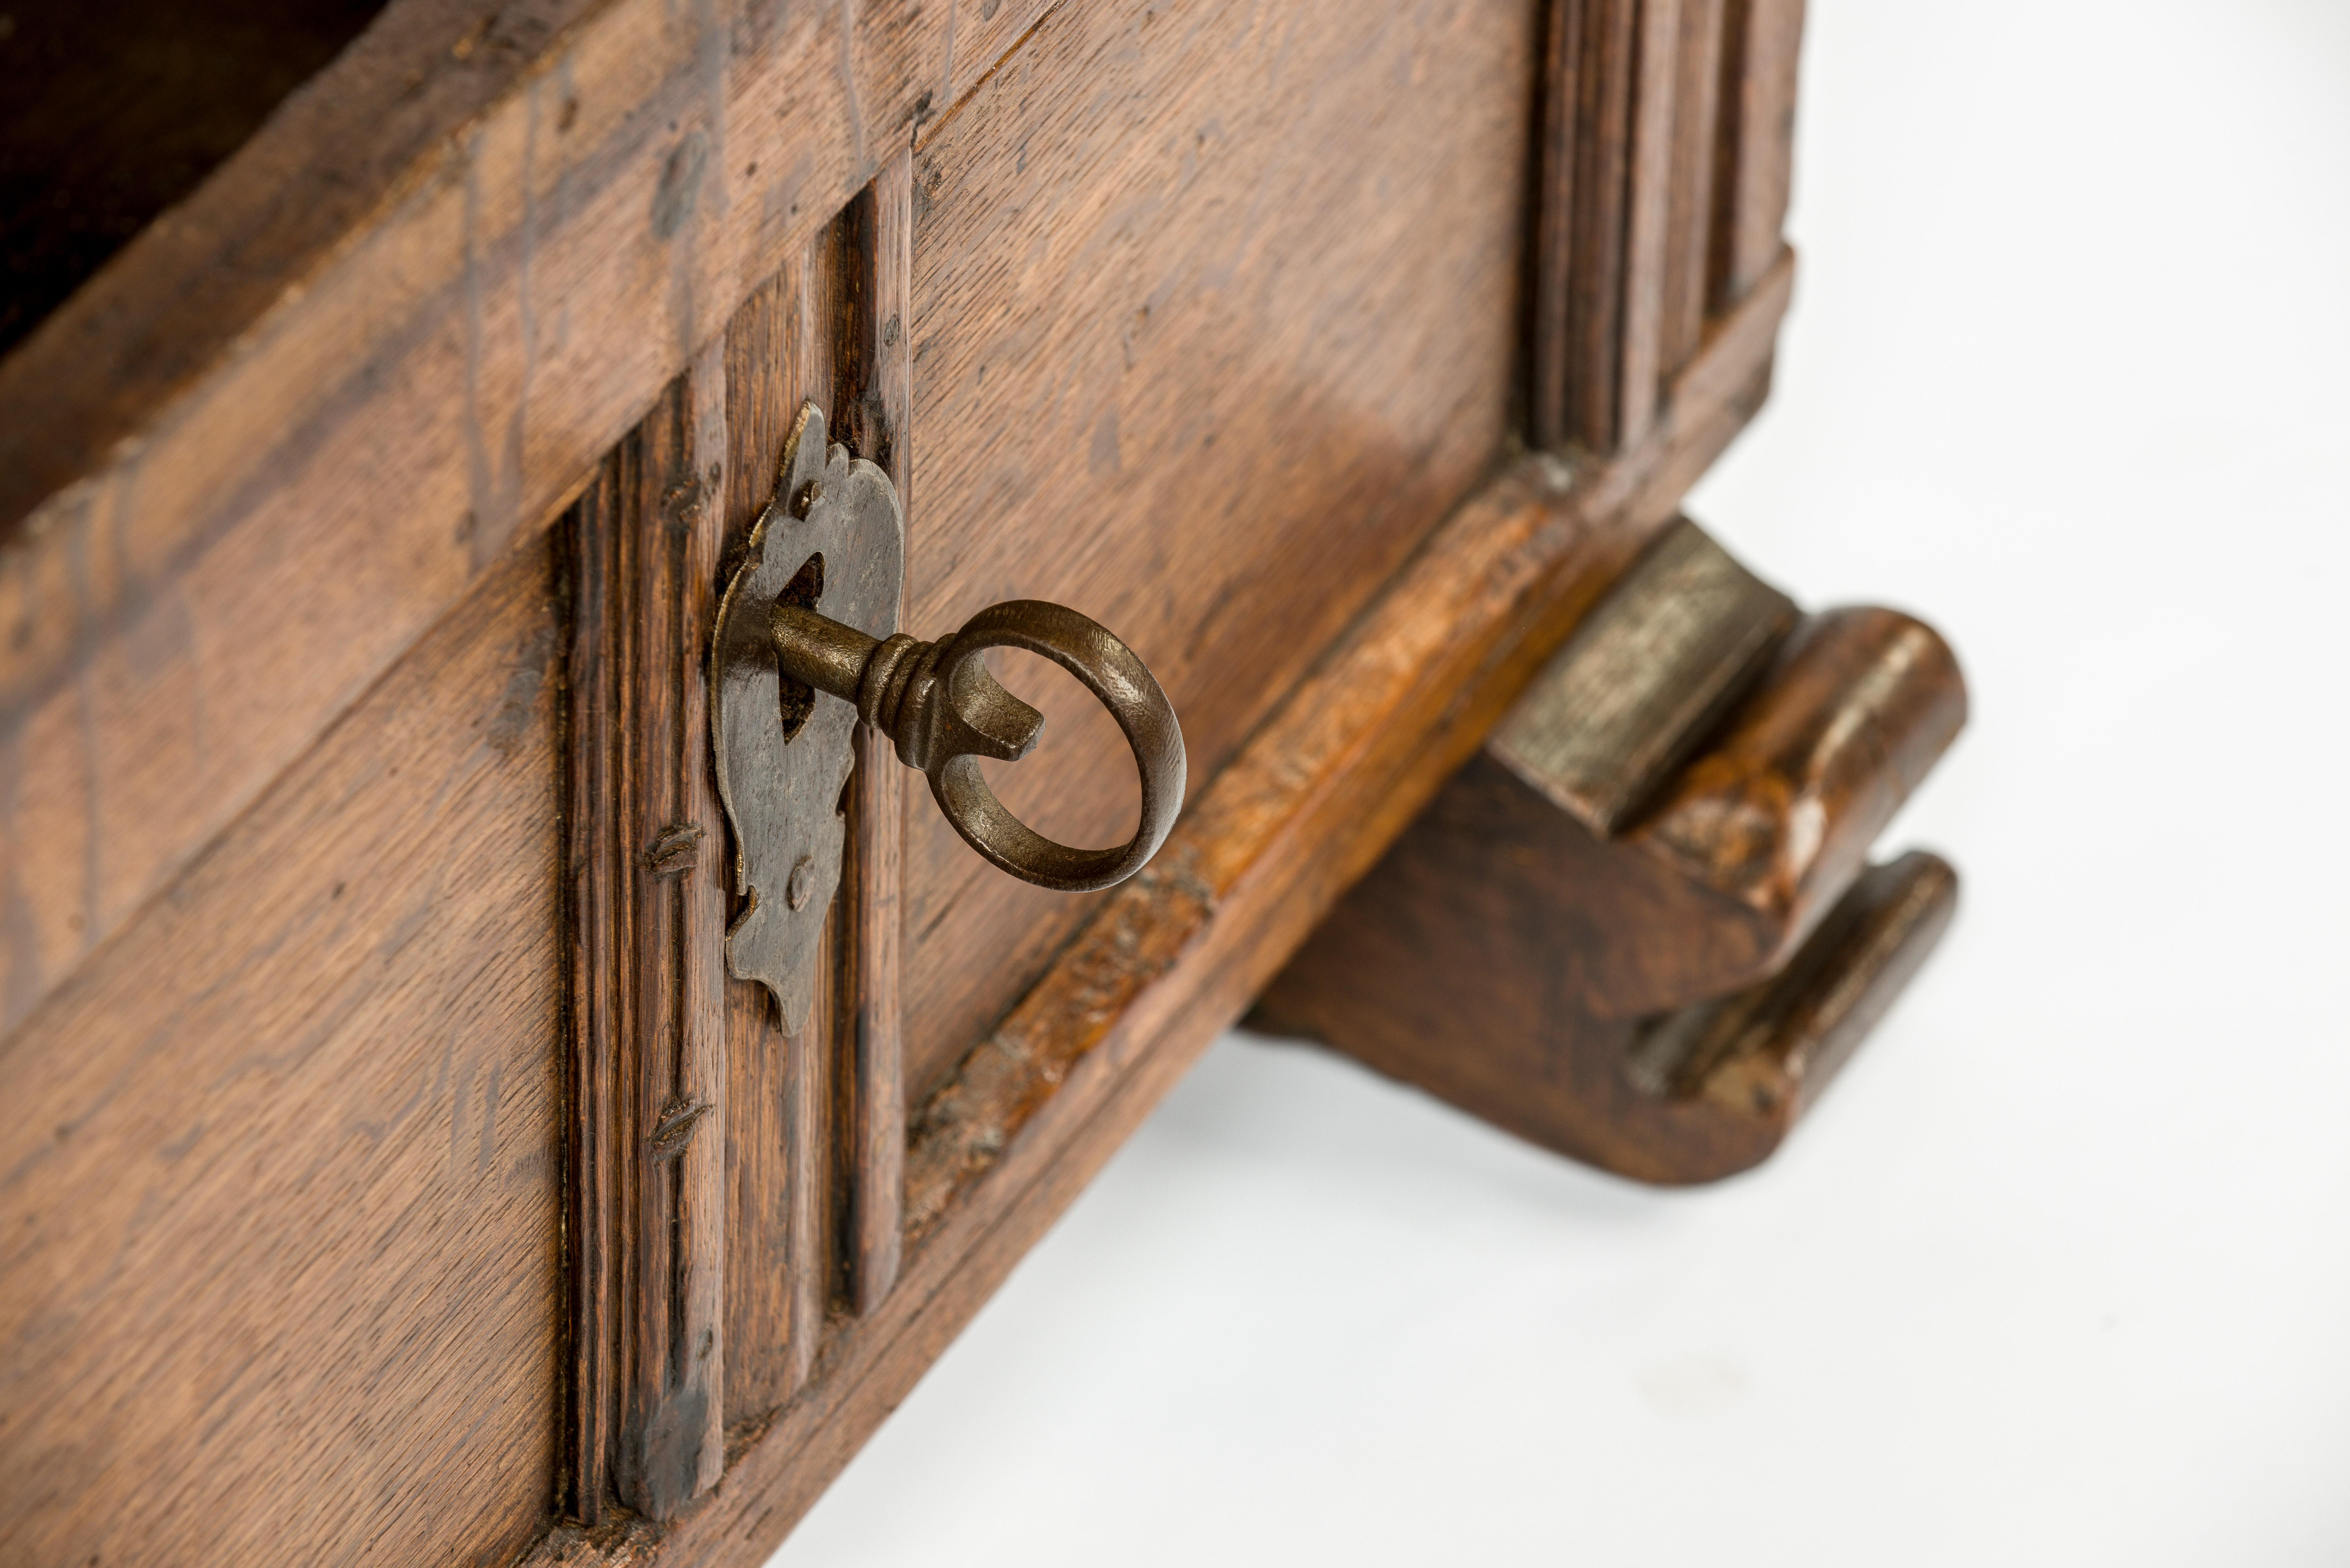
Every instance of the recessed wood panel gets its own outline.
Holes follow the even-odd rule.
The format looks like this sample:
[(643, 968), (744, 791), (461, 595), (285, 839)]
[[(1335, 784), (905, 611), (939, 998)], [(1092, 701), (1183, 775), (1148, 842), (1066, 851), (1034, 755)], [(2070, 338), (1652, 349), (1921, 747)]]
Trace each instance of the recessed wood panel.
[(556, 793), (550, 717), (559, 652), (546, 549), (515, 555), (192, 867), (0, 1046), (0, 1562), (36, 1563), (491, 1562), (525, 1544), (554, 1498), (562, 1320)]
[[(1286, 5), (1093, 0), (1057, 8), (917, 154), (915, 171), (913, 432), (908, 623), (931, 637), (1006, 597), (1056, 599), (1098, 619), (1132, 645), (1170, 691), (1185, 729), (1192, 779), (1203, 784), (1493, 457), (1503, 439), (1517, 323), (1537, 8), (1513, 0), (1439, 0), (1373, 7), (1336, 0)], [(907, 833), (906, 1000), (910, 1084), (931, 1082), (1023, 993), (1100, 898), (1038, 892), (983, 865), (914, 791)], [(1072, 683), (1032, 681), (1023, 691), (1048, 714), (1045, 742), (1030, 760), (993, 773), (1008, 803), (1045, 832), (1087, 846), (1118, 842), (1133, 825), (1133, 766), (1108, 720)]]

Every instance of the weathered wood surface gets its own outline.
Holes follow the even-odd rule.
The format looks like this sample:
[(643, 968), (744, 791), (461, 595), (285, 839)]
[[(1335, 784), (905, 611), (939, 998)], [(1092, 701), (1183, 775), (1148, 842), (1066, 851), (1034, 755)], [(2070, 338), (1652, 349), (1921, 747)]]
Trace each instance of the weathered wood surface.
[(1776, 971), (1860, 872), (1869, 846), (1962, 728), (1968, 709), (1964, 681), (1948, 644), (1928, 626), (1896, 611), (1863, 607), (1811, 617), (1790, 639), (1757, 692), (1733, 714), (1728, 727), (1626, 836), (1650, 862), (1735, 908), (1747, 932), (1669, 981), (1638, 965), (1596, 970), (1593, 995), (1602, 1011), (1617, 1015), (1653, 1012), (1747, 983)]
[[(914, 491), (909, 625), (935, 637), (996, 599), (1029, 596), (1064, 602), (1113, 628), (1152, 669), (1180, 714), (1194, 780), (1211, 778), (1499, 450), (1507, 425), (1519, 315), (1535, 16), (1523, 5), (1454, 0), (1375, 6), (1329, 0), (1272, 8), (1229, 0), (1178, 6), (1110, 0), (1055, 10), (1021, 50), (916, 156)], [(905, 954), (910, 1088), (918, 1096), (1041, 975), (1056, 950), (1108, 900), (1026, 888), (984, 866), (920, 797), (908, 818)], [(1114, 844), (1130, 833), (1138, 807), (1131, 760), (1107, 716), (1074, 683), (1024, 659), (1004, 663), (1005, 680), (1048, 715), (1043, 745), (1028, 761), (987, 770), (1008, 805), (1064, 843)]]
[(1675, 1185), (1712, 1181), (1753, 1168), (1777, 1149), (1933, 950), (1955, 908), (1959, 878), (1944, 861), (1918, 851), (1863, 872), (1783, 967), (1724, 997), (1645, 1017), (1595, 1013), (1576, 981), (1596, 953), (1637, 940), (1670, 964), (1676, 940), (1704, 935), (1700, 925), (1668, 929), (1637, 917), (1628, 935), (1614, 927), (1622, 907), (1604, 845), (1573, 857), (1551, 846), (1554, 834), (1591, 842), (1586, 832), (1482, 758), (1465, 770), (1267, 989), (1250, 1022), (1269, 1033), (1312, 1037), (1527, 1140), (1638, 1180)]
[(12, 1481), (0, 1494), (0, 1560), (14, 1563), (250, 1563), (348, 1559), (469, 1564), (522, 1548), (546, 1518), (561, 1422), (563, 1320), (558, 835), (551, 720), (560, 658), (553, 574), (544, 547), (506, 559), (467, 603), (87, 968), (0, 1044), (0, 1445)]
[[(727, 1208), (725, 1407), (731, 1411), (773, 1408), (796, 1383), (790, 1359), (805, 1336), (792, 1333), (793, 1314), (810, 1310), (793, 1297), (789, 1259), (812, 1249), (813, 1214), (795, 1214), (792, 1205), (804, 1184), (793, 1180), (793, 1159), (811, 1143), (814, 1086), (801, 1081), (770, 995), (759, 983), (728, 978)], [(728, 447), (723, 517), (727, 552), (741, 549), (753, 521), (773, 494), (784, 445), (804, 395), (804, 340), (811, 327), (801, 308), (807, 261), (802, 256), (754, 292), (729, 324), (725, 337)], [(820, 994), (817, 1012), (830, 1005)]]
[(706, 353), (608, 459), (565, 524), (569, 588), (566, 800), (573, 1124), (573, 1511), (599, 1519), (608, 1489), (637, 1512), (663, 1519), (716, 1480), (723, 1462), (727, 1004), (723, 963), (727, 879), (723, 824), (710, 768), (703, 664), (715, 615), (725, 453), (723, 354)]
[(1003, 1023), (925, 1100), (908, 1157), (908, 1248), (897, 1286), (874, 1313), (832, 1336), (803, 1394), (765, 1427), (742, 1432), (721, 1485), (667, 1531), (636, 1530), (597, 1540), (558, 1529), (528, 1561), (535, 1565), (754, 1563), (780, 1539), (1117, 1147), (1455, 770), (1754, 410), (1793, 275), (1785, 257), (1770, 282), (1718, 328), (1666, 404), (1648, 447), (1575, 472), (1552, 458), (1526, 458), (1498, 474), (1433, 533), (1225, 768), (1201, 790), (1154, 865), (1119, 889)]
[[(899, 1264), (906, 1120), (902, 956), (904, 837), (909, 811), (930, 809), (886, 737), (860, 724), (848, 803), (849, 852), (838, 919), (841, 944), (837, 1030), (839, 1093), (834, 1131), (840, 1192), (842, 1293), (850, 1310), (869, 1313), (890, 1290)], [(842, 259), (856, 305), (835, 317), (836, 357), (844, 368), (833, 403), (849, 412), (855, 449), (889, 472), (910, 526), (913, 169), (910, 151), (889, 161), (852, 210), (858, 217)]]
[[(1124, 633), (1168, 681), (1207, 788), (1148, 880), (1083, 901), (1031, 894), (966, 857), (920, 790), (899, 790), (906, 903), (853, 886), (834, 943), (844, 1004), (785, 1042), (754, 991), (728, 995), (724, 1402), (733, 1468), (668, 1536), (675, 1560), (742, 1560), (770, 1546), (1149, 1105), (1424, 801), (1760, 400), (1792, 269), (1775, 257), (1615, 462), (1525, 460), (1436, 530), (1508, 440), (1537, 18), (1504, 0), (1422, 0), (1375, 15), (1329, 0), (1276, 17), (1232, 3), (668, 8), (638, 0), (506, 12), (401, 0), (391, 20), (226, 168), (178, 223), (148, 234), (0, 370), (8, 435), (77, 483), (20, 483), (33, 514), (0, 550), (1, 1027), (64, 1053), (50, 1026), (157, 920), (259, 824), (251, 804), (310, 776), (415, 669), (542, 545), (535, 536), (684, 371), (693, 439), (720, 448), (725, 530), (746, 528), (800, 396), (834, 407), (914, 498), (909, 625), (934, 636), (995, 597), (1059, 597)], [(1040, 827), (1081, 841), (1118, 836), (1132, 806), (1122, 747), (1074, 687), (1036, 691), (1055, 727), (1043, 754), (993, 778)], [(504, 1550), (520, 1538), (510, 1473), (449, 1480), (449, 1446), (503, 1442), (455, 1419), (437, 1382), (421, 1406), (442, 1424), (397, 1438), (403, 1498), (441, 1507), (376, 1533), (413, 1558)], [(595, 1442), (551, 1453), (561, 1402), (550, 1229), (503, 1254), (542, 1289), (534, 1349), (485, 1334), (520, 1372), (473, 1377), (533, 1420), (533, 1518)], [(556, 743), (533, 731), (540, 816), (464, 843), (503, 876), (542, 858), (537, 992), (547, 1015), (501, 1041), (553, 1071)], [(348, 799), (368, 822), (336, 852), (438, 864), (377, 836), (429, 810), (400, 785)], [(251, 1518), (334, 1544), (316, 1485), (223, 1511), (230, 1556)], [(888, 808), (876, 773), (856, 789), (861, 863), (886, 876)], [(892, 930), (910, 974), (900, 1072), (889, 1082), (885, 971)], [(286, 1471), (199, 1444), (185, 1466), (269, 1495)], [(380, 1382), (441, 1375), (439, 1342), (413, 1336), (372, 1365)], [(1687, 139), (1651, 92), (1643, 168)], [(411, 1021), (471, 992), (446, 975), (403, 1003)], [(889, 1290), (891, 1189), (901, 1179), (910, 1241)], [(899, 1174), (889, 1098), (923, 1106)], [(485, 1298), (521, 1288), (484, 1262), (464, 1287)], [(308, 1462), (348, 1474), (310, 1415)], [(1671, 217), (1652, 184), (1628, 194), (1659, 233)], [(318, 1411), (374, 1410), (370, 1396), (326, 1388)], [(612, 1282), (645, 1322), (653, 1280)], [(905, 249), (893, 277), (842, 265)], [(869, 174), (902, 205), (850, 201)], [(542, 1555), (603, 1551), (565, 1532)], [(219, 1050), (238, 1022), (207, 1012)]]
[(747, 296), (1033, 24), (1045, 0), (1009, 0), (985, 19), (975, 5), (675, 6), (659, 0), (401, 0), (183, 205), (143, 234), (0, 366), (0, 1029), (21, 1018), (286, 769), (517, 539), (546, 524)]
[(1701, 1099), (1747, 1134), (1748, 1148), (1716, 1152), (1700, 1177), (1683, 1166), (1684, 1179), (1703, 1179), (1746, 1168), (1776, 1146), (1853, 1054), (1930, 953), (1955, 911), (1960, 878), (1948, 864), (1929, 852), (1912, 851), (1864, 871), (1796, 955), (1776, 977), (1742, 992), (1644, 1024), (1630, 1046), (1631, 1073), (1659, 1095), (1682, 1103)]
[(1550, 801), (1602, 836), (1609, 836), (1651, 797), (1762, 670), (1798, 619), (1793, 601), (1755, 577), (1684, 517), (1662, 535), (1576, 633), (1487, 741), (1489, 751)]
[[(1790, 607), (1683, 521), (1627, 574), (1470, 762), (1309, 940), (1259, 1001), (1263, 1027), (1317, 1038), (1521, 1136), (1627, 1175), (1659, 1182), (1710, 1181), (1767, 1157), (1929, 951), (1954, 906), (1956, 875), (1930, 856), (1866, 870), (1867, 847), (1954, 737), (1965, 717), (1965, 688), (1947, 645), (1923, 624), (1887, 610), (1839, 610), (1790, 629)], [(1760, 667), (1762, 683), (1725, 719), (1720, 699)], [(1659, 760), (1683, 758), (1700, 741), (1696, 756), (1659, 782)]]

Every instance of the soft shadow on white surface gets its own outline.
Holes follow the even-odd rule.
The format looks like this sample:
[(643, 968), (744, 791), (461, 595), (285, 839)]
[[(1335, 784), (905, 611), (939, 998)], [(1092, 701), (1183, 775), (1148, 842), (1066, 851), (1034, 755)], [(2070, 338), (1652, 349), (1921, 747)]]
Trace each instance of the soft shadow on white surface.
[(2343, 1564), (2350, 1544), (2350, 1031), (2341, 1018), (2350, 871), (2341, 813), (2350, 417), (2350, 5), (2272, 0), (1930, 6), (1811, 0), (1794, 233), (1804, 264), (1773, 404), (1689, 505), (1717, 536), (1807, 603), (1889, 602), (1927, 615), (1958, 647), (1974, 693), (1973, 726), (1883, 844), (1940, 848), (1966, 877), (1960, 919), (1939, 957), (1783, 1154), (1752, 1177), (1697, 1192), (1652, 1193), (1557, 1161), (1316, 1051), (1227, 1039), (1177, 1091), (846, 1473), (775, 1560), (784, 1568), (919, 1564)]

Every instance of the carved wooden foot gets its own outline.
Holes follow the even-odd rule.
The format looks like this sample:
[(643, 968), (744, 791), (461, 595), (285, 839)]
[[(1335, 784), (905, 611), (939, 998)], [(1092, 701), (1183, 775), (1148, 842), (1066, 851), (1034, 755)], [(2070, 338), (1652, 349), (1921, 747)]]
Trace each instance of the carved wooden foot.
[(1715, 1180), (1767, 1158), (1931, 951), (1956, 904), (1957, 874), (1922, 851), (1869, 867), (1868, 846), (1964, 723), (1965, 687), (1950, 649), (1930, 628), (1889, 609), (1847, 609), (1805, 618), (1682, 519), (1635, 564), (1471, 761), (1311, 938), (1258, 1002), (1254, 1027), (1315, 1037), (1531, 1140), (1624, 1175), (1664, 1184)]

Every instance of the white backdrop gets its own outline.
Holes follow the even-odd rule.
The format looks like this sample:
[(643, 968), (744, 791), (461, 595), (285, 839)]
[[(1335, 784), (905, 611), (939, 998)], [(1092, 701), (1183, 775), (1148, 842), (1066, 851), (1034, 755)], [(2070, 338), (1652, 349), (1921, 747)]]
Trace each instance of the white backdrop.
[(1881, 846), (1937, 846), (1966, 877), (1959, 923), (1908, 996), (1780, 1157), (1750, 1178), (1691, 1193), (1648, 1191), (1544, 1156), (1322, 1053), (1233, 1037), (1221, 1042), (895, 1416), (775, 1561), (783, 1568), (1320, 1564), (2339, 1565), (2350, 1560), (2350, 1037), (2342, 1012), (2350, 904), (2342, 679), (2350, 455), (2350, 5), (2339, 0), (1984, 0), (1963, 5), (1811, 0), (1793, 234), (1804, 261), (1773, 403), (1690, 505), (1746, 562), (1814, 607), (1869, 600), (1916, 609), (1946, 631), (1969, 670), (1973, 724)]

